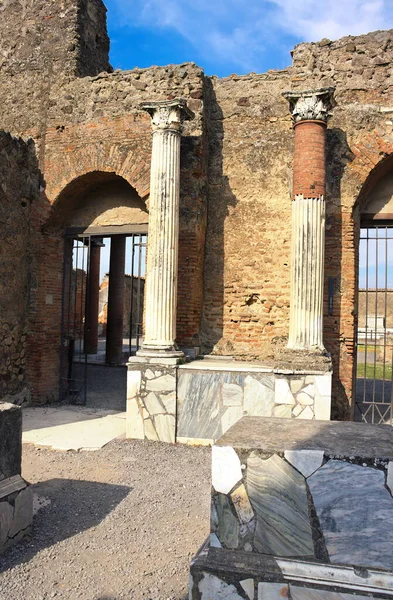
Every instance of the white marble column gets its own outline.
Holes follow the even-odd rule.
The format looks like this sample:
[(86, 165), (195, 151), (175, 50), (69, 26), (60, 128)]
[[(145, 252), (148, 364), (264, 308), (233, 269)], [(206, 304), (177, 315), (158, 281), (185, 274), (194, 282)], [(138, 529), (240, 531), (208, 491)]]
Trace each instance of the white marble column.
[(293, 182), (291, 295), (288, 349), (321, 353), (325, 351), (323, 340), (323, 297), (324, 283), (326, 170), (325, 165), (325, 136), (327, 122), (333, 103), (333, 87), (303, 92), (288, 92), (283, 95), (289, 100), (295, 131), (294, 173)]
[(182, 124), (183, 120), (193, 118), (193, 114), (187, 107), (184, 100), (167, 101), (144, 103), (140, 107), (151, 114), (153, 131), (149, 212), (149, 227), (147, 261), (147, 274), (145, 296), (145, 337), (137, 356), (154, 357), (179, 357), (183, 354), (175, 346), (178, 263), (179, 213), (180, 173), (180, 147)]
[(325, 200), (323, 196), (316, 198), (305, 198), (301, 195), (297, 195), (292, 203), (292, 259), (290, 321), (288, 348), (313, 351), (323, 351), (323, 297), (324, 273), (325, 221)]

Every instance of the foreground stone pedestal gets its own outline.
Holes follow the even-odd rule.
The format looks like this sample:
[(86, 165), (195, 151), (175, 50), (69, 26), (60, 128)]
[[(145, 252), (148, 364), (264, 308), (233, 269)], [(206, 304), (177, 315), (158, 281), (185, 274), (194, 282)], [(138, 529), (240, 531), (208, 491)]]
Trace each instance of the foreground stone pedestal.
[(31, 532), (33, 513), (33, 506), (31, 490), (21, 476), (21, 450), (22, 416), (20, 407), (5, 403), (0, 403), (0, 554), (2, 554), (9, 548)]
[(283, 598), (295, 600), (351, 600), (363, 598), (393, 598), (393, 429), (389, 427), (354, 423), (306, 421), (245, 417), (227, 432), (212, 449), (212, 497), (210, 538), (191, 564), (190, 600), (212, 600), (216, 598), (231, 600), (273, 600)]

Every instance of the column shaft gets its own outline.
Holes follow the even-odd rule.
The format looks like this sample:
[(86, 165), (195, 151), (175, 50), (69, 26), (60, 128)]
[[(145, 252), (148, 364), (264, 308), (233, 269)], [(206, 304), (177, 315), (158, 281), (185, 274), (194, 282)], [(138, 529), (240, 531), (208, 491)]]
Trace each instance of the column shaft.
[(323, 196), (316, 198), (305, 198), (301, 195), (297, 195), (292, 203), (292, 258), (290, 323), (288, 348), (323, 351), (323, 287), (325, 232), (325, 201)]
[(149, 242), (147, 260), (147, 276), (145, 300), (145, 337), (143, 347), (152, 346), (156, 349), (167, 350), (174, 349), (176, 333), (177, 270), (178, 266), (179, 193), (180, 175), (180, 133), (172, 130), (158, 130), (153, 133), (150, 200), (149, 215)]
[(108, 297), (107, 329), (106, 332), (106, 362), (110, 364), (121, 364), (122, 360), (123, 342), (124, 295), (126, 236), (115, 236), (111, 238), (110, 263)]
[(92, 243), (90, 249), (88, 279), (87, 301), (86, 312), (85, 335), (85, 353), (90, 354), (96, 354), (98, 350), (98, 327), (99, 305), (100, 266), (100, 257), (101, 249), (99, 245)]
[(294, 350), (302, 350), (324, 353), (323, 336), (323, 301), (325, 230), (326, 147), (326, 129), (329, 112), (333, 105), (333, 88), (323, 88), (316, 90), (287, 92), (283, 95), (289, 100), (295, 131), (295, 142), (293, 172), (292, 235), (291, 303), (288, 348)]

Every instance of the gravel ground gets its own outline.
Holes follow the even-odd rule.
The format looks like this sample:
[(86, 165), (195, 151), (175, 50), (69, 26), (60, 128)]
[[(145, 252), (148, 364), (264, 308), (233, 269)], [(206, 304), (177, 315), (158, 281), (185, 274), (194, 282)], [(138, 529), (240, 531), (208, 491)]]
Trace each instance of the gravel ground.
[(49, 599), (114, 600), (125, 598), (132, 600), (185, 600), (187, 596), (189, 561), (208, 534), (210, 487), (210, 449), (130, 441), (115, 441), (97, 452), (63, 453), (24, 445), (23, 476), (32, 483), (38, 512), (35, 517), (32, 539), (21, 543), (0, 559), (0, 600), (45, 600)]

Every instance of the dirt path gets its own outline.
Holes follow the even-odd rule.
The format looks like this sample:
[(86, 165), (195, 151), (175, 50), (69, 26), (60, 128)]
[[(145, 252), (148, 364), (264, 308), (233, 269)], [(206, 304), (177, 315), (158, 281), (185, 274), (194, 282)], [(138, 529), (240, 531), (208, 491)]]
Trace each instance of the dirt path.
[(40, 507), (35, 517), (33, 538), (0, 558), (0, 600), (45, 600), (49, 599), (116, 600), (124, 598), (135, 600), (184, 600), (187, 596), (189, 561), (208, 534), (210, 487), (210, 449), (168, 445), (147, 442), (117, 441), (96, 452), (64, 453), (24, 446), (23, 476), (31, 482)]

